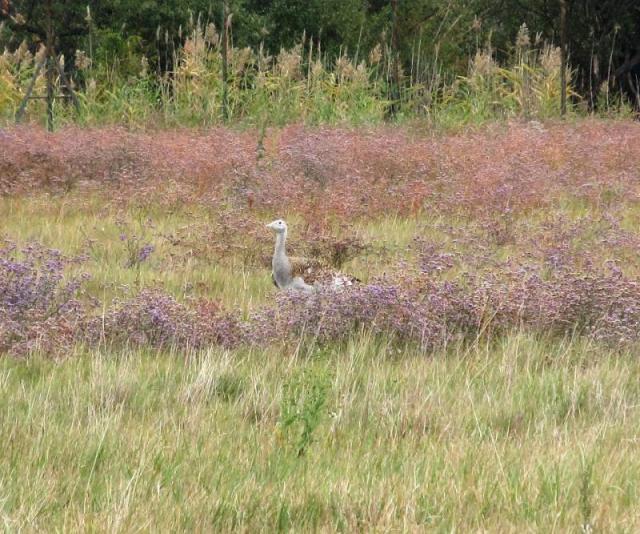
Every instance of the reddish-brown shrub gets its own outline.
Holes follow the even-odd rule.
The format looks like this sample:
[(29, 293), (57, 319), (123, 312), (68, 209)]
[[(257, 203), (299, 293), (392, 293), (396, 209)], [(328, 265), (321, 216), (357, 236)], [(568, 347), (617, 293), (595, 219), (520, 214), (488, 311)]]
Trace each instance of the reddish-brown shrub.
[(180, 130), (151, 133), (135, 133), (116, 128), (92, 129), (66, 128), (50, 135), (35, 127), (16, 127), (3, 132), (0, 159), (0, 192), (7, 194), (47, 190), (88, 189), (108, 190), (110, 198), (152, 202), (197, 202), (212, 206), (279, 214), (296, 213), (320, 228), (332, 221), (392, 214), (413, 214), (420, 211), (516, 215), (523, 210), (548, 205), (567, 194), (601, 206), (636, 199), (640, 193), (640, 166), (636, 165), (636, 149), (640, 144), (640, 124), (598, 120), (584, 120), (573, 124), (551, 123), (544, 126), (521, 123), (497, 124), (479, 130), (436, 136), (414, 133), (393, 126), (364, 129), (288, 127), (268, 132), (267, 152), (259, 161), (255, 156), (260, 133), (219, 128), (203, 131)]

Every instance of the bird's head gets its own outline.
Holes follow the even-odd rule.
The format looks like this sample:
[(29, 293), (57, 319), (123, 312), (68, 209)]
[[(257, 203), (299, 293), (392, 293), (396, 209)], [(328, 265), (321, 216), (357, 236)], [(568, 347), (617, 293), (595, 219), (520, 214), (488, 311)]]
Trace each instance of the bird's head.
[(266, 225), (268, 229), (269, 228), (275, 232), (275, 233), (280, 234), (285, 233), (287, 229), (287, 226), (284, 220), (280, 219), (278, 219)]

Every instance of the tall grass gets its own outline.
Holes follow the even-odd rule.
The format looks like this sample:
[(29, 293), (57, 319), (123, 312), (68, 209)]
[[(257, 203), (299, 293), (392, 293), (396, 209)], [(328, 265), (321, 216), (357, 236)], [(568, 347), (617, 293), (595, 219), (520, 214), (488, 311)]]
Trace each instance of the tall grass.
[[(380, 123), (388, 118), (393, 105), (398, 119), (424, 118), (436, 125), (450, 126), (513, 117), (544, 119), (559, 116), (560, 94), (559, 49), (542, 42), (532, 42), (524, 25), (508, 60), (498, 65), (490, 45), (470, 56), (467, 76), (442, 75), (436, 59), (401, 76), (402, 86), (398, 102), (391, 101), (390, 54), (386, 47), (376, 47), (365, 60), (343, 54), (333, 60), (327, 58), (315, 41), (304, 39), (290, 50), (282, 50), (273, 58), (262, 49), (229, 47), (228, 116), (230, 120), (259, 128), (296, 122), (353, 124)], [(56, 117), (59, 124), (74, 122), (87, 125), (120, 124), (131, 126), (209, 126), (223, 123), (221, 38), (213, 24), (202, 25), (198, 19), (173, 53), (170, 71), (162, 73), (150, 68), (146, 58), (136, 52), (135, 43), (128, 43), (127, 55), (110, 63), (105, 60), (98, 62), (82, 51), (77, 51), (75, 60), (77, 89), (80, 95), (81, 109), (78, 116), (62, 102), (56, 102)], [(11, 122), (35, 66), (35, 57), (24, 44), (13, 53), (5, 51), (0, 60), (0, 117)], [(32, 101), (29, 105), (29, 117), (36, 120), (43, 115), (44, 101)], [(612, 98), (606, 111), (626, 109), (623, 103)], [(44, 81), (40, 78), (35, 90), (41, 92)], [(568, 86), (569, 95), (579, 100)]]
[(513, 531), (632, 531), (638, 528), (640, 465), (636, 452), (640, 369), (634, 356), (608, 353), (577, 340), (554, 344), (526, 335), (513, 335), (496, 344), (451, 347), (430, 357), (406, 352), (400, 360), (392, 347), (364, 336), (339, 350), (281, 351), (270, 349), (229, 353), (221, 350), (173, 353), (78, 351), (62, 364), (35, 357), (27, 362), (0, 358), (0, 440), (0, 521), (6, 530), (168, 530), (263, 531), (351, 530), (412, 531), (423, 529)]

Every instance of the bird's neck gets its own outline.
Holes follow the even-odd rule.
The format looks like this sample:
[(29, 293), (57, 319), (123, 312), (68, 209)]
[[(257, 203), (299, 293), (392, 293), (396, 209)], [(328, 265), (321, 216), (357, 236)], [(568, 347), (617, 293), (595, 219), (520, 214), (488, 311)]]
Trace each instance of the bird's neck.
[(282, 233), (277, 234), (275, 247), (274, 256), (280, 257), (281, 256), (285, 256), (285, 245), (287, 234), (286, 230)]

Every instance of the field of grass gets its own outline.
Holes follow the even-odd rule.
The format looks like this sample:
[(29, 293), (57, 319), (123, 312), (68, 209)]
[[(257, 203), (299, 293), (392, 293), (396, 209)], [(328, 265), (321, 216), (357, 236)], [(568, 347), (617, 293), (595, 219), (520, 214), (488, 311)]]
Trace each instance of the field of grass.
[[(0, 523), (6, 531), (72, 530), (109, 531), (422, 531), (637, 531), (640, 527), (640, 426), (640, 280), (640, 174), (634, 160), (640, 136), (638, 124), (612, 121), (580, 121), (573, 123), (498, 124), (479, 131), (440, 135), (399, 128), (364, 130), (289, 128), (260, 132), (224, 130), (139, 134), (117, 130), (64, 130), (50, 137), (35, 129), (16, 128), (0, 132), (15, 149), (0, 156), (0, 351)], [(363, 280), (357, 288), (302, 297), (279, 294), (271, 283), (269, 261), (274, 239), (263, 225), (279, 215), (291, 224), (290, 252), (320, 258)]]
[(79, 351), (61, 364), (37, 357), (24, 362), (5, 358), (0, 363), (2, 453), (0, 457), (1, 516), (5, 530), (173, 531), (178, 530), (397, 530), (590, 531), (635, 531), (640, 524), (638, 493), (640, 474), (638, 447), (640, 367), (635, 356), (615, 354), (579, 341), (547, 343), (526, 335), (514, 335), (494, 343), (451, 348), (428, 355), (397, 351), (364, 336), (341, 347), (305, 350), (210, 350), (195, 354), (145, 351)]

